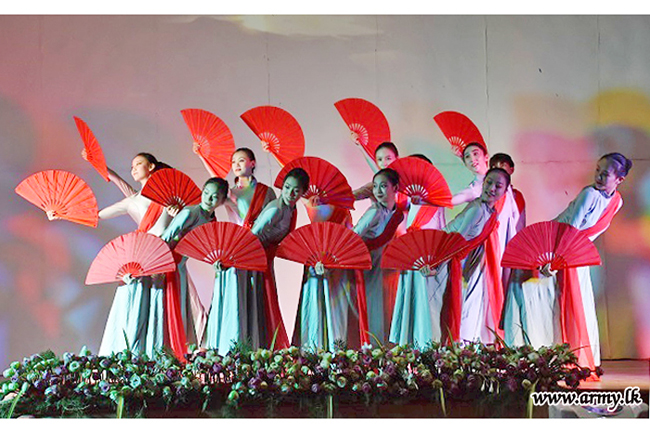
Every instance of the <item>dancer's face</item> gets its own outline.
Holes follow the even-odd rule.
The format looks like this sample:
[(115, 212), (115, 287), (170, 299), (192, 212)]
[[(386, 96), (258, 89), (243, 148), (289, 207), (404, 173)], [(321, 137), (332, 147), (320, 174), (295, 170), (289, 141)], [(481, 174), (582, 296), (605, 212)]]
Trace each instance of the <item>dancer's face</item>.
[(380, 174), (374, 177), (373, 182), (373, 194), (378, 203), (386, 207), (390, 207), (395, 201), (395, 196), (398, 190), (398, 185), (393, 185), (386, 175)]
[(595, 183), (594, 185), (596, 189), (603, 191), (610, 195), (615, 191), (618, 186), (624, 179), (624, 177), (618, 176), (616, 172), (618, 165), (615, 161), (608, 159), (602, 159), (598, 161), (595, 174)]
[(151, 175), (151, 171), (155, 168), (155, 164), (149, 162), (144, 156), (138, 155), (132, 161), (131, 173), (133, 178), (137, 182), (141, 182), (148, 179)]
[(232, 162), (232, 170), (236, 177), (249, 177), (253, 175), (253, 171), (255, 167), (255, 161), (250, 159), (246, 152), (238, 151), (233, 154), (231, 164)]
[(375, 153), (375, 158), (376, 162), (380, 169), (386, 168), (394, 161), (398, 159), (397, 155), (391, 150), (388, 148), (384, 147), (380, 149)]
[(290, 206), (294, 206), (300, 197), (306, 192), (299, 183), (297, 179), (293, 177), (287, 177), (284, 181), (281, 196), (282, 199), (285, 204)]
[(217, 186), (217, 185), (211, 183), (206, 185), (203, 189), (201, 199), (201, 208), (208, 212), (212, 212), (217, 207), (225, 202), (226, 195), (223, 191), (219, 192)]
[(500, 161), (495, 163), (489, 168), (500, 168), (504, 170), (510, 175), (512, 176), (514, 172), (514, 168), (508, 163), (504, 161)]
[(481, 147), (475, 145), (471, 145), (466, 147), (463, 153), (463, 161), (466, 167), (475, 174), (484, 174), (487, 172), (489, 159), (488, 156)]
[(505, 194), (507, 187), (507, 180), (505, 175), (497, 171), (493, 171), (486, 176), (483, 183), (483, 191), (481, 197), (482, 201), (486, 202), (491, 207)]

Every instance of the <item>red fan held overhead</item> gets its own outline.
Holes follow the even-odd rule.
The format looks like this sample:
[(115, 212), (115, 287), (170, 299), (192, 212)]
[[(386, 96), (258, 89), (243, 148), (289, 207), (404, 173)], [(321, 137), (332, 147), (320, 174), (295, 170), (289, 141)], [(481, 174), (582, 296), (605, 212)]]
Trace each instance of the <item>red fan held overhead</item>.
[(277, 257), (300, 263), (309, 266), (316, 266), (317, 263), (321, 263), (325, 269), (331, 268), (342, 269), (371, 269), (372, 265), (368, 249), (361, 238), (351, 230), (342, 225), (329, 222), (315, 222), (297, 229), (290, 233), (280, 244), (277, 251)]
[(290, 170), (297, 168), (301, 168), (305, 170), (309, 176), (310, 184), (308, 191), (302, 196), (307, 199), (313, 196), (318, 196), (323, 204), (327, 204), (340, 207), (347, 209), (354, 209), (354, 198), (352, 190), (343, 174), (332, 164), (320, 158), (307, 156), (295, 159), (284, 166), (277, 176), (274, 185), (277, 188), (282, 188), (284, 179)]
[(432, 205), (443, 207), (452, 207), (451, 201), (452, 195), (446, 181), (440, 172), (431, 164), (417, 157), (405, 157), (392, 162), (389, 167), (399, 173), (399, 191), (412, 198), (418, 197), (422, 202)]
[(174, 271), (176, 267), (170, 248), (162, 239), (150, 234), (136, 231), (115, 238), (102, 248), (90, 266), (86, 279), (85, 284), (90, 285), (121, 281), (126, 274), (136, 277), (146, 276)]
[(361, 145), (370, 158), (374, 160), (376, 148), (383, 142), (390, 141), (390, 132), (389, 125), (384, 115), (378, 107), (371, 103), (363, 99), (357, 98), (349, 98), (338, 101), (334, 104), (339, 113), (348, 127), (355, 143)]
[(294, 159), (303, 156), (305, 151), (305, 141), (302, 129), (296, 119), (288, 112), (280, 108), (272, 106), (258, 106), (247, 111), (240, 116), (249, 127), (258, 137), (261, 140), (263, 149), (271, 153), (282, 167)]
[(468, 242), (459, 233), (448, 233), (443, 231), (430, 229), (423, 229), (407, 233), (391, 241), (384, 250), (382, 258), (381, 267), (386, 269), (407, 270), (418, 270), (425, 266), (434, 267), (450, 259), (468, 246)]
[(181, 208), (190, 205), (200, 204), (202, 192), (189, 176), (179, 170), (171, 168), (165, 168), (155, 171), (150, 177), (141, 191), (142, 195), (165, 207), (174, 206)]
[(595, 246), (583, 232), (568, 224), (551, 221), (547, 221), (529, 225), (516, 234), (506, 246), (502, 259), (501, 266), (511, 268), (533, 270), (550, 263), (551, 270), (600, 265), (601, 261), (599, 254)]
[(192, 230), (181, 239), (175, 248), (173, 252), (211, 264), (218, 262), (224, 267), (232, 267), (243, 270), (266, 271), (267, 267), (267, 257), (264, 249), (258, 238), (247, 229), (234, 223), (217, 221), (204, 224)]
[(84, 145), (87, 160), (106, 181), (109, 182), (108, 170), (103, 152), (95, 136), (86, 123), (80, 118), (73, 116), (74, 119)]
[(200, 109), (183, 109), (181, 113), (189, 129), (194, 141), (194, 152), (198, 154), (209, 168), (210, 174), (218, 177), (225, 178), (229, 172), (231, 167), (231, 157), (235, 149), (235, 144), (234, 139), (227, 125), (217, 116), (207, 111)]
[(23, 180), (15, 189), (16, 193), (43, 210), (53, 219), (58, 218), (93, 227), (97, 227), (98, 217), (98, 209), (96, 199), (92, 191), (84, 181), (72, 173), (60, 170), (49, 170), (36, 173)]
[(457, 156), (462, 158), (463, 152), (466, 146), (472, 142), (479, 143), (487, 153), (487, 146), (479, 130), (468, 117), (458, 112), (452, 111), (446, 111), (438, 114), (433, 118), (443, 133), (450, 143), (454, 152)]

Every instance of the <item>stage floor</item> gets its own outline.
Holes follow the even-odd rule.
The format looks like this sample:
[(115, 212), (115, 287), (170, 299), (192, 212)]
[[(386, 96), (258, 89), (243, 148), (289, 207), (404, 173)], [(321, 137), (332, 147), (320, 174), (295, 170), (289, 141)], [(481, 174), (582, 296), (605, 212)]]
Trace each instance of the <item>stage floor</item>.
[(650, 389), (650, 360), (603, 360), (601, 366), (604, 370), (604, 374), (599, 382), (581, 382), (580, 389), (586, 390), (623, 390), (628, 387), (633, 386), (638, 386), (642, 392), (647, 396)]

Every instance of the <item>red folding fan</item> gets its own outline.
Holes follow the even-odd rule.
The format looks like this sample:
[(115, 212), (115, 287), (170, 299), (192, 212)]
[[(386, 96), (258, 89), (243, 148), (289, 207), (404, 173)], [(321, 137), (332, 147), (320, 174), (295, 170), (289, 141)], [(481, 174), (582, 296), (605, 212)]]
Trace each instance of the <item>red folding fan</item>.
[(204, 224), (192, 230), (181, 239), (175, 248), (173, 252), (211, 264), (219, 261), (224, 267), (233, 267), (244, 270), (265, 271), (267, 267), (267, 257), (264, 249), (258, 238), (249, 230), (236, 224), (228, 222), (214, 222)]
[(296, 119), (289, 113), (281, 108), (270, 106), (258, 106), (247, 111), (240, 116), (249, 127), (258, 137), (261, 140), (264, 150), (269, 151), (276, 159), (282, 167), (293, 159), (304, 156), (305, 146), (305, 141), (302, 129)]
[(487, 152), (487, 146), (479, 130), (469, 118), (458, 112), (450, 111), (446, 111), (438, 114), (433, 118), (443, 133), (450, 143), (454, 152), (457, 156), (462, 157), (464, 149), (469, 143), (476, 142), (482, 145)]
[(529, 269), (533, 270), (550, 263), (553, 270), (585, 266), (600, 265), (601, 261), (599, 254), (595, 246), (583, 232), (568, 224), (551, 221), (547, 221), (529, 225), (516, 234), (506, 246), (502, 259), (501, 266), (518, 269)]
[(369, 156), (374, 160), (376, 148), (383, 142), (390, 141), (390, 132), (389, 125), (384, 115), (378, 107), (371, 103), (363, 99), (357, 98), (349, 98), (338, 101), (334, 104), (350, 131)]
[(383, 253), (381, 267), (386, 269), (407, 270), (417, 270), (426, 265), (434, 267), (450, 259), (468, 246), (468, 242), (458, 233), (448, 233), (440, 230), (422, 229), (407, 233), (389, 242)]
[(92, 191), (82, 179), (71, 173), (60, 170), (48, 170), (33, 174), (25, 179), (15, 188), (15, 192), (30, 202), (46, 212), (53, 211), (56, 216), (69, 221), (93, 227), (97, 227), (98, 217), (98, 210), (96, 198)]
[(316, 222), (301, 227), (289, 234), (280, 244), (277, 251), (277, 257), (301, 263), (308, 266), (314, 266), (320, 261), (325, 268), (350, 269), (372, 269), (371, 258), (367, 248), (360, 236), (342, 225), (329, 222)]
[(200, 109), (183, 109), (181, 112), (193, 138), (198, 154), (205, 162), (216, 176), (225, 178), (229, 172), (231, 167), (231, 157), (235, 149), (235, 144), (234, 139), (227, 125), (217, 116), (207, 111)]
[(354, 209), (354, 198), (352, 190), (343, 174), (332, 164), (320, 158), (316, 157), (307, 156), (299, 158), (293, 160), (284, 166), (277, 176), (274, 185), (277, 188), (282, 188), (284, 179), (290, 170), (297, 168), (301, 168), (305, 170), (309, 176), (310, 184), (308, 191), (302, 196), (308, 199), (313, 196), (318, 196), (324, 204), (328, 204), (348, 209)]
[(417, 157), (405, 157), (392, 162), (389, 167), (399, 173), (399, 191), (410, 197), (419, 197), (422, 201), (435, 206), (448, 207), (452, 207), (451, 201), (452, 195), (445, 179), (435, 166)]
[(86, 285), (107, 283), (121, 280), (127, 273), (134, 277), (146, 276), (174, 271), (176, 267), (172, 253), (169, 247), (162, 239), (147, 233), (135, 231), (115, 238), (102, 248), (90, 266), (85, 283)]
[(200, 203), (202, 192), (189, 176), (179, 170), (171, 168), (165, 168), (154, 172), (141, 190), (142, 195), (165, 207), (172, 206), (183, 207)]
[(88, 161), (107, 182), (109, 182), (108, 171), (104, 155), (102, 150), (94, 134), (83, 120), (77, 117), (73, 116), (78, 130), (83, 141), (86, 152), (86, 157)]

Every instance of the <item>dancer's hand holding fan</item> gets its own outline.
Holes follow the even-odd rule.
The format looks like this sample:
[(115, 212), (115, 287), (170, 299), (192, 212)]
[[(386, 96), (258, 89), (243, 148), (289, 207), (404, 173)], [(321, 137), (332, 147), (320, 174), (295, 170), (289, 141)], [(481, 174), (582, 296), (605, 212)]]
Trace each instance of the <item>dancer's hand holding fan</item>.
[(324, 204), (340, 207), (346, 209), (354, 209), (354, 197), (351, 189), (345, 177), (335, 166), (320, 158), (307, 156), (295, 159), (286, 164), (278, 174), (274, 183), (274, 186), (281, 189), (285, 178), (289, 171), (295, 168), (301, 168), (305, 170), (309, 176), (310, 181), (309, 188), (302, 197), (309, 200), (316, 205)]
[(459, 233), (448, 233), (440, 230), (422, 229), (407, 233), (389, 242), (383, 252), (381, 267), (387, 269), (420, 271), (424, 276), (435, 275), (437, 266), (446, 261), (467, 248), (468, 242)]
[(547, 277), (562, 269), (586, 266), (601, 265), (601, 260), (599, 254), (594, 244), (589, 240), (587, 236), (578, 229), (568, 224), (551, 221), (547, 221), (529, 225), (516, 234), (507, 245), (502, 258), (501, 266), (516, 269), (541, 270)]
[(438, 114), (433, 118), (436, 123), (447, 139), (450, 143), (453, 151), (458, 157), (462, 158), (465, 147), (471, 143), (479, 143), (487, 151), (487, 147), (483, 138), (479, 130), (475, 125), (468, 117), (461, 113), (453, 111), (446, 111)]
[(141, 191), (142, 196), (146, 197), (159, 204), (169, 209), (170, 214), (174, 215), (185, 206), (198, 204), (201, 200), (201, 190), (192, 180), (189, 176), (179, 170), (171, 168), (165, 168), (155, 171), (150, 177)]
[(97, 227), (98, 217), (98, 210), (96, 198), (92, 191), (82, 179), (72, 173), (61, 170), (46, 170), (32, 175), (25, 179), (15, 188), (15, 192), (31, 203), (44, 210), (50, 220), (61, 219), (93, 227)]
[(388, 167), (398, 172), (399, 176), (399, 191), (409, 197), (414, 204), (425, 204), (442, 207), (452, 207), (451, 201), (452, 195), (445, 179), (435, 166), (419, 158), (413, 157), (405, 157), (393, 162)]
[(353, 141), (358, 145), (362, 147), (371, 160), (374, 160), (376, 148), (383, 142), (390, 141), (390, 128), (385, 116), (378, 107), (368, 101), (358, 98), (349, 98), (338, 101), (334, 105), (350, 131)]
[(264, 249), (258, 238), (247, 229), (234, 223), (217, 221), (204, 224), (192, 230), (183, 237), (175, 247), (174, 252), (213, 265), (217, 271), (232, 267), (243, 270), (266, 271), (267, 267), (267, 257)]
[(227, 125), (218, 117), (210, 112), (200, 109), (183, 109), (181, 113), (188, 127), (193, 138), (193, 150), (201, 159), (211, 175), (218, 177), (225, 178), (229, 172), (231, 167), (231, 157), (235, 149), (235, 144), (234, 139)]
[(84, 145), (84, 149), (82, 151), (82, 158), (91, 163), (91, 164), (104, 179), (108, 182), (110, 181), (109, 177), (108, 170), (103, 152), (95, 136), (86, 123), (80, 118), (73, 116), (76, 125)]
[(305, 148), (305, 140), (303, 132), (297, 120), (288, 112), (278, 107), (270, 106), (258, 106), (247, 111), (240, 116), (243, 120), (261, 141), (263, 150), (271, 153), (282, 167), (294, 159), (304, 156)]
[(133, 278), (175, 271), (176, 267), (172, 253), (167, 244), (161, 239), (156, 236), (147, 233), (135, 231), (115, 238), (102, 248), (90, 266), (86, 279), (85, 284), (89, 285), (106, 283), (123, 280), (127, 282)]

